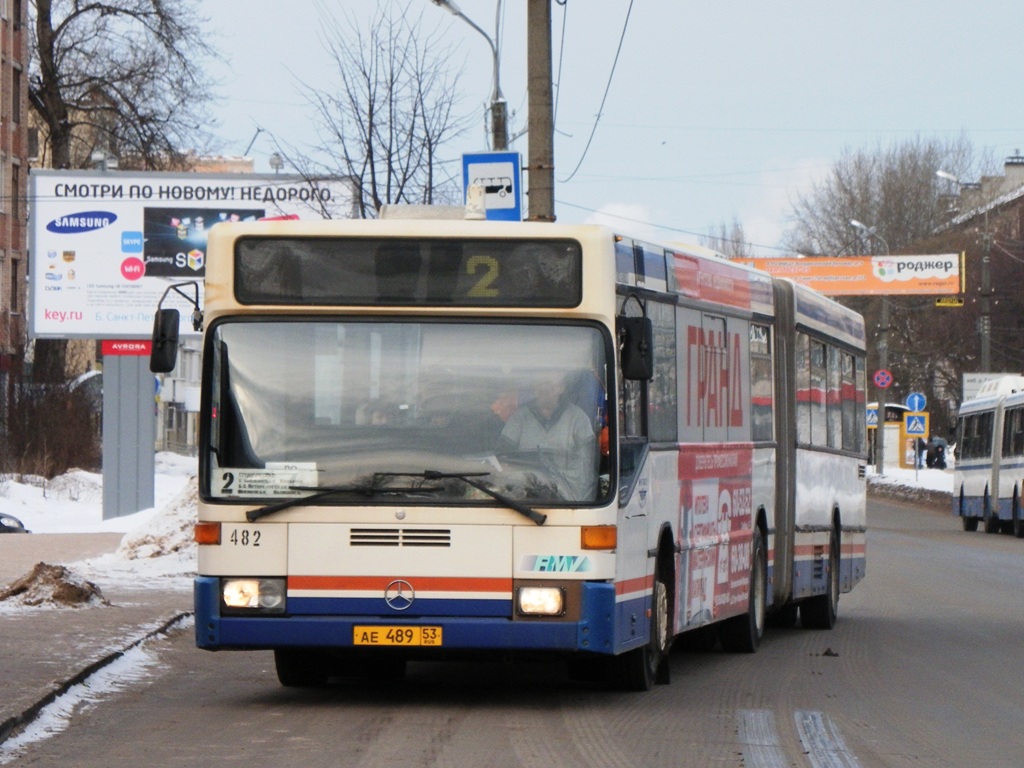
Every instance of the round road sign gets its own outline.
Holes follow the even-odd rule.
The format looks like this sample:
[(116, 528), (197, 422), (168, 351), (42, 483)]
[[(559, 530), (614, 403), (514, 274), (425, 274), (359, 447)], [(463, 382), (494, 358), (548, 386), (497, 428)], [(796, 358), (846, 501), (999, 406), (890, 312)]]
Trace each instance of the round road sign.
[(888, 388), (893, 382), (893, 375), (888, 369), (881, 369), (876, 371), (873, 377), (873, 380), (876, 386), (883, 389)]

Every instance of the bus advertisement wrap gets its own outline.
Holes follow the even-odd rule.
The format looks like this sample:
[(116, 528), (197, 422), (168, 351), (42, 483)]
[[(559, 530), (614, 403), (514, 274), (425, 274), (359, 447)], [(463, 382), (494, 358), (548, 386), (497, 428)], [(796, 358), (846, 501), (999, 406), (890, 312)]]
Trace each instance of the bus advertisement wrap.
[[(294, 175), (211, 174), (33, 170), (30, 176), (30, 334), (36, 338), (146, 338), (151, 334), (154, 309), (167, 287), (174, 282), (197, 279), (204, 278), (208, 230), (223, 221), (252, 221), (270, 217), (346, 218), (351, 215), (354, 197), (349, 179), (308, 180)], [(185, 313), (181, 333), (194, 333)], [(183, 308), (187, 305), (175, 297), (167, 305)]]

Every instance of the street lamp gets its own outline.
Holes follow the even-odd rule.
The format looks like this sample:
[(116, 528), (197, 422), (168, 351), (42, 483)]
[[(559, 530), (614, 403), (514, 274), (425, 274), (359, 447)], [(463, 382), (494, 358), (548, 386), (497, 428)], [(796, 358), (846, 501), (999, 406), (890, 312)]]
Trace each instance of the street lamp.
[[(878, 403), (878, 424), (876, 428), (876, 471), (879, 476), (884, 475), (885, 413), (885, 391), (882, 387), (878, 387), (877, 399)], [(878, 346), (879, 370), (886, 370), (888, 366), (888, 334), (890, 322), (889, 317), (889, 304), (887, 296), (883, 295), (882, 299)], [(874, 238), (881, 242), (885, 250), (886, 256), (890, 255), (890, 249), (886, 240), (877, 233), (877, 228), (869, 226), (855, 219), (850, 219), (849, 224), (854, 228), (864, 233), (868, 239)]]
[[(981, 372), (986, 373), (991, 370), (991, 311), (990, 300), (992, 293), (990, 273), (991, 249), (991, 236), (989, 231), (988, 206), (986, 206), (984, 212), (983, 253), (981, 268), (981, 293), (979, 327), (980, 341), (980, 362)], [(937, 169), (936, 176), (953, 182), (960, 187), (966, 187), (970, 185), (963, 183), (956, 175)]]
[[(493, 83), (491, 105), (492, 148), (497, 151), (505, 151), (508, 147), (507, 116), (507, 105), (500, 88), (500, 58), (498, 48), (490, 36), (480, 27), (461, 12), (457, 5), (449, 0), (431, 0), (434, 4), (447, 10), (452, 14), (465, 22), (480, 34), (487, 42), (491, 50), (493, 59)], [(498, 7), (500, 13), (500, 1)]]

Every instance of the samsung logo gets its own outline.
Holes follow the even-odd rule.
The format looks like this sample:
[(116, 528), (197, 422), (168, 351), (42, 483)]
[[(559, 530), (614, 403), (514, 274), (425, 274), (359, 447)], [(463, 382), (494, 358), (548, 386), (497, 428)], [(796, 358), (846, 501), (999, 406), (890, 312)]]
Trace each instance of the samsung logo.
[(97, 211), (85, 211), (56, 218), (45, 226), (48, 231), (59, 234), (71, 234), (82, 233), (97, 230), (108, 226), (117, 220), (117, 216), (111, 212)]

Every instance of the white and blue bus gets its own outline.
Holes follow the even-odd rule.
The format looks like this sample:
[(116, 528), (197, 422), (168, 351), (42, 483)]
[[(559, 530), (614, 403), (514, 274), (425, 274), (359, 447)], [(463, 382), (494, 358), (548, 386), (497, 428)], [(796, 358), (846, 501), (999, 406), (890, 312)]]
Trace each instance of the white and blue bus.
[(961, 517), (964, 530), (975, 531), (981, 521), (986, 532), (1012, 532), (1018, 537), (1024, 537), (1024, 513), (1021, 499), (1024, 492), (1024, 376), (1008, 375), (984, 383), (976, 397), (963, 403), (959, 411), (956, 430), (956, 461), (954, 475), (953, 512)]
[[(783, 624), (831, 629), (841, 593), (853, 588), (865, 571), (865, 334), (861, 316), (805, 288), (714, 256), (622, 237), (603, 227), (470, 221), (379, 220), (218, 224), (210, 233), (206, 265), (195, 598), (197, 644), (208, 650), (273, 649), (280, 683), (304, 687), (349, 674), (403, 674), (408, 660), (557, 655), (628, 690), (667, 680), (667, 654), (676, 636), (696, 630), (729, 651), (753, 652), (771, 615)], [(178, 325), (176, 310), (161, 309), (154, 330), (153, 369), (173, 367)]]

